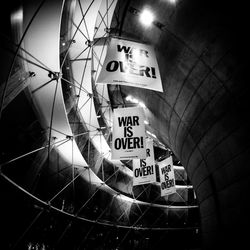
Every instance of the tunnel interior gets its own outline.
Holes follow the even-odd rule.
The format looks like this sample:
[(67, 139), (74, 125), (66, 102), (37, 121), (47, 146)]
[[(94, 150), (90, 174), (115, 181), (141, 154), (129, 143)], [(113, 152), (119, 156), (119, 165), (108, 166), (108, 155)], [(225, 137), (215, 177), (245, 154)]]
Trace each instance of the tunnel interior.
[[(90, 171), (86, 165), (83, 169), (73, 168), (54, 146), (46, 146), (52, 142), (49, 130), (32, 95), (27, 86), (39, 73), (34, 76), (29, 69), (31, 63), (22, 57), (21, 48), (25, 49), (29, 41), (29, 32), (25, 33), (25, 28), (32, 28), (32, 24), (21, 27), (12, 23), (11, 13), (20, 7), (24, 9), (23, 14), (37, 10), (36, 20), (48, 4), (35, 1), (33, 10), (29, 1), (15, 1), (1, 10), (1, 93), (1, 183), (1, 219), (5, 233), (1, 244), (7, 249), (28, 249), (31, 240), (49, 242), (55, 249), (98, 249), (98, 242), (107, 243), (106, 247), (122, 249), (149, 249), (160, 246), (156, 242), (168, 242), (166, 248), (185, 249), (238, 249), (248, 243), (249, 225), (250, 220), (249, 213), (249, 140), (248, 131), (250, 126), (248, 117), (249, 97), (249, 87), (247, 83), (248, 40), (247, 33), (248, 28), (246, 3), (241, 3), (226, 1), (212, 1), (180, 0), (175, 2), (159, 0), (155, 1), (139, 0), (117, 1), (112, 19), (109, 20), (110, 28), (104, 27), (109, 35), (152, 45), (155, 50), (162, 82), (163, 92), (122, 85), (118, 86), (108, 85), (108, 92), (112, 109), (124, 105), (132, 105), (125, 97), (131, 96), (143, 102), (147, 108), (147, 117), (151, 131), (165, 147), (155, 146), (156, 157), (164, 157), (170, 152), (186, 171), (186, 182), (193, 187), (196, 200), (191, 201), (191, 205), (198, 204), (198, 210), (188, 210), (188, 216), (181, 212), (173, 213), (169, 225), (164, 227), (184, 229), (189, 225), (198, 225), (198, 237), (196, 230), (162, 231), (142, 229), (160, 221), (159, 217), (164, 218), (165, 213), (153, 208), (136, 224), (139, 214), (147, 210), (146, 206), (121, 202), (117, 197), (121, 194), (132, 199), (131, 190), (131, 181), (125, 172), (120, 172), (113, 177), (115, 164), (106, 159), (99, 163), (100, 155), (94, 143), (90, 143), (88, 123), (84, 123), (84, 115), (77, 110), (78, 101), (78, 89), (68, 84), (75, 77), (74, 69), (77, 59), (73, 63), (68, 56), (68, 50), (63, 48), (62, 41), (68, 46), (78, 45), (79, 40), (74, 41), (70, 27), (78, 25), (71, 20), (74, 15), (74, 8), (82, 1), (57, 1), (51, 3), (51, 9), (58, 4), (62, 6), (62, 20), (60, 20), (60, 51), (58, 60), (63, 63), (61, 85), (65, 109), (73, 135), (78, 135), (75, 140), (78, 147), (95, 175), (102, 180), (108, 179), (106, 187), (99, 191), (95, 184), (89, 185), (88, 177), (81, 179), (80, 175)], [(138, 22), (138, 16), (145, 6), (153, 11), (156, 18), (152, 26), (146, 28)], [(7, 97), (4, 88), (12, 85), (24, 87), (11, 102), (4, 106)], [(152, 203), (158, 190), (152, 185), (149, 191), (140, 196), (140, 201)], [(100, 99), (95, 98), (93, 103), (102, 116)], [(86, 13), (98, 1), (91, 1), (81, 12)], [(171, 197), (167, 200), (157, 200), (157, 204), (172, 205)], [(103, 134), (109, 143), (112, 137), (107, 127)], [(131, 223), (141, 228), (133, 231), (125, 227)], [(123, 161), (121, 165), (131, 170), (131, 162)], [(140, 195), (141, 188), (132, 188), (132, 194)], [(106, 16), (99, 11), (100, 26)], [(90, 97), (99, 95), (94, 86)], [(18, 46), (24, 34), (26, 44)], [(178, 216), (188, 218), (183, 225), (183, 220), (176, 220)], [(118, 218), (122, 227), (112, 225)], [(107, 124), (105, 119), (100, 120), (100, 127)], [(46, 68), (41, 70), (45, 72), (46, 77), (51, 73)], [(129, 216), (125, 217), (127, 209), (131, 211)], [(92, 41), (83, 36), (87, 44)], [(98, 218), (102, 218), (102, 223), (98, 224)], [(86, 203), (85, 209), (80, 209)]]

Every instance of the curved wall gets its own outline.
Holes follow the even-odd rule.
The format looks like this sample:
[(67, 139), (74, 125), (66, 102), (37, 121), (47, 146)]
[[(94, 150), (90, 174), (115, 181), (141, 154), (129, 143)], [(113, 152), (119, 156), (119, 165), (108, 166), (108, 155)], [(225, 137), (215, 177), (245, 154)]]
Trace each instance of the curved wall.
[[(123, 28), (124, 33), (137, 39), (141, 38), (155, 45), (163, 83), (164, 93), (158, 93), (126, 87), (121, 88), (123, 93), (132, 95), (144, 102), (151, 113), (149, 122), (154, 128), (153, 133), (170, 147), (185, 167), (196, 192), (199, 202), (204, 244), (204, 248), (210, 249), (238, 247), (247, 241), (250, 220), (249, 209), (250, 168), (249, 163), (249, 123), (248, 119), (249, 95), (247, 59), (247, 39), (245, 34), (247, 29), (246, 14), (246, 6), (225, 1), (179, 1), (174, 7), (161, 2), (158, 6), (146, 1), (132, 1), (131, 6), (140, 9), (147, 3), (152, 5), (152, 9), (157, 13), (157, 20), (165, 25), (161, 30), (154, 26), (151, 31), (143, 29), (131, 13), (127, 13)], [(135, 21), (135, 25), (130, 24)]]

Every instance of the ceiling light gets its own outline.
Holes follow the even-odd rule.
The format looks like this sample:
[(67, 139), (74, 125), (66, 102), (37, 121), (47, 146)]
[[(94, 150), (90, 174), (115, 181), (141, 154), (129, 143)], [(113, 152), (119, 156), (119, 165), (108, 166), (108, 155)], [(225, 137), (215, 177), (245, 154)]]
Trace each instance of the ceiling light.
[(130, 95), (126, 97), (125, 100), (127, 101), (131, 101), (132, 99), (132, 97)]
[(145, 108), (146, 108), (146, 105), (142, 102), (135, 98), (129, 95), (125, 98), (125, 100), (135, 104), (138, 104), (140, 107)]
[(130, 102), (138, 104), (140, 102), (135, 98), (133, 98), (133, 97), (129, 95), (129, 97), (128, 95), (125, 99), (126, 101), (130, 101)]
[(132, 100), (131, 101), (136, 104), (140, 103), (139, 102), (136, 98), (132, 98)]
[(149, 26), (153, 23), (154, 19), (154, 17), (152, 13), (152, 12), (147, 9), (144, 9), (140, 14), (140, 21), (143, 25), (148, 26)]
[(19, 23), (23, 21), (23, 11), (21, 8), (17, 10), (11, 14), (11, 22), (17, 24), (15, 23)]
[(138, 105), (143, 108), (146, 108), (146, 105), (142, 102), (138, 102)]
[(157, 138), (156, 135), (147, 130), (146, 129), (146, 133), (150, 135), (152, 137)]
[(176, 0), (168, 0), (169, 3), (174, 4), (176, 3)]

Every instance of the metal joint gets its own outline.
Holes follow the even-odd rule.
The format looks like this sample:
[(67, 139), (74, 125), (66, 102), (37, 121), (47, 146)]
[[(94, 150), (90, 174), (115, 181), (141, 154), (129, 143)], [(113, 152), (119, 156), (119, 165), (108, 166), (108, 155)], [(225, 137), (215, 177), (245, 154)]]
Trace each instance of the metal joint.
[(53, 80), (57, 80), (57, 81), (62, 77), (62, 73), (60, 72), (53, 72), (49, 71), (48, 77), (52, 79)]
[(33, 72), (29, 71), (29, 77), (34, 77), (36, 75), (35, 72)]

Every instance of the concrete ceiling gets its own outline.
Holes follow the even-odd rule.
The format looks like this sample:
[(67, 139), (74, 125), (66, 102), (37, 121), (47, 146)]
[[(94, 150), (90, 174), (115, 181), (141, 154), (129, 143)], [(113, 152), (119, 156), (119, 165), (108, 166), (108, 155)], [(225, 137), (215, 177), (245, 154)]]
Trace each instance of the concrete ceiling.
[(163, 26), (160, 28), (153, 24), (150, 28), (143, 27), (138, 21), (138, 16), (127, 10), (120, 33), (123, 36), (142, 40), (155, 46), (158, 61), (160, 69), (164, 92), (162, 93), (122, 86), (121, 91), (126, 95), (131, 95), (143, 101), (153, 115), (149, 121), (155, 133), (159, 139), (171, 148), (185, 167), (197, 194), (200, 207), (201, 223), (205, 247), (216, 249), (220, 243), (225, 247), (237, 246), (241, 242), (246, 240), (250, 222), (249, 209), (250, 168), (249, 163), (249, 129), (248, 108), (250, 107), (249, 96), (247, 57), (248, 45), (249, 40), (246, 36), (247, 30), (247, 8), (242, 3), (226, 1), (210, 1), (180, 0), (173, 4), (168, 1), (132, 1), (127, 5), (140, 11), (145, 7), (151, 8), (158, 21)]

